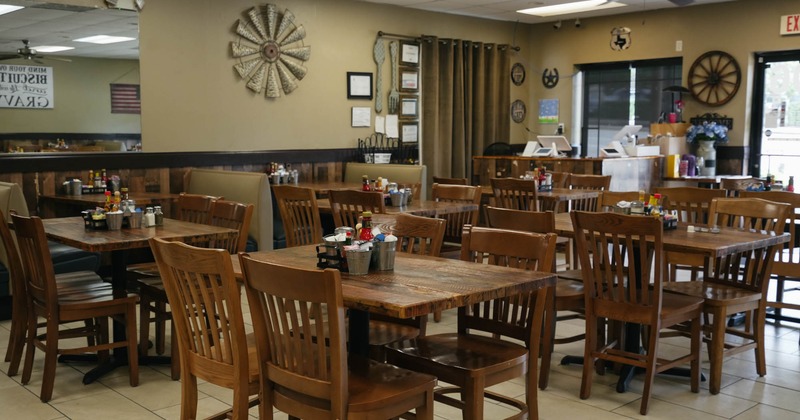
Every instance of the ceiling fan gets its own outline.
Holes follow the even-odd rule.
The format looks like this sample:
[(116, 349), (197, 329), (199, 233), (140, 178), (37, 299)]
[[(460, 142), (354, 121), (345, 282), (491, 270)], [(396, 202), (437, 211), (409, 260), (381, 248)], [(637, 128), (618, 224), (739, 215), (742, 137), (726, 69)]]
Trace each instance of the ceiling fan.
[(57, 60), (58, 61), (71, 62), (72, 60), (64, 58), (45, 56), (38, 54), (36, 50), (30, 48), (28, 40), (22, 40), (24, 47), (17, 49), (17, 53), (0, 53), (0, 61), (4, 60), (17, 59), (21, 59), (32, 60), (38, 63), (41, 63), (41, 59)]

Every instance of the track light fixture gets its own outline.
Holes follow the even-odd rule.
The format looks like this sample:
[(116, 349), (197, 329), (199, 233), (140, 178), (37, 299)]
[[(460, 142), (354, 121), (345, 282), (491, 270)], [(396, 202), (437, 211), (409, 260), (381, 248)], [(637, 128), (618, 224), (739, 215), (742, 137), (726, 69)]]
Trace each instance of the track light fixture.
[(553, 24), (553, 28), (556, 30), (560, 29), (562, 25), (562, 21), (559, 20)]
[(582, 24), (579, 18), (576, 18), (575, 22), (574, 24), (575, 28), (581, 28)]

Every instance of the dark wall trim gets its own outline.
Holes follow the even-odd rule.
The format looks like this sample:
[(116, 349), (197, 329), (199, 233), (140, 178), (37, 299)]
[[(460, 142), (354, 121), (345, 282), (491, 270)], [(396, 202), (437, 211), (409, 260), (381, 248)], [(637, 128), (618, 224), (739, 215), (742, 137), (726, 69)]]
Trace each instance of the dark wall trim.
[(357, 149), (315, 149), (307, 150), (255, 151), (245, 152), (176, 152), (154, 153), (137, 152), (51, 153), (38, 153), (10, 154), (0, 157), (0, 173), (26, 173), (46, 171), (69, 171), (102, 166), (111, 170), (118, 169), (135, 169), (161, 167), (203, 167), (233, 165), (264, 164), (271, 162), (295, 162), (314, 163), (358, 160)]
[(92, 140), (134, 140), (141, 141), (141, 133), (59, 133), (4, 133), (0, 134), (0, 140), (29, 140), (33, 141), (40, 140), (53, 141), (59, 139), (63, 139), (67, 141)]

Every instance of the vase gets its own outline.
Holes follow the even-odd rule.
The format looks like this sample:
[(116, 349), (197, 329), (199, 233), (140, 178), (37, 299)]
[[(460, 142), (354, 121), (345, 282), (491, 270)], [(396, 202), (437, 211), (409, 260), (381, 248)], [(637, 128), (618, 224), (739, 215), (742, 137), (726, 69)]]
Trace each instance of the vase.
[(696, 154), (698, 159), (702, 157), (703, 159), (703, 164), (699, 166), (700, 171), (699, 176), (710, 177), (714, 177), (716, 173), (716, 159), (715, 140), (699, 140)]

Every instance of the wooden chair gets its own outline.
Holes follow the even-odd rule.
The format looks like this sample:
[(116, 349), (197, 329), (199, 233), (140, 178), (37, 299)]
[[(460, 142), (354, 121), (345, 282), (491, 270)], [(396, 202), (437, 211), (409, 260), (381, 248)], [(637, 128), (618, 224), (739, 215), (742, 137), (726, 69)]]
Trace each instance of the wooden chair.
[(567, 188), (569, 180), (570, 174), (569, 172), (564, 172), (550, 171), (552, 178), (552, 182), (553, 188)]
[[(691, 363), (691, 391), (698, 393), (700, 378), (700, 344), (702, 299), (661, 292), (667, 270), (663, 255), (663, 227), (659, 219), (608, 213), (572, 212), (573, 225), (584, 277), (586, 337), (580, 398), (586, 399), (590, 397), (594, 362), (599, 359), (645, 368), (644, 387), (640, 413), (647, 415), (653, 381), (655, 374), (684, 363)], [(635, 350), (617, 345), (616, 340), (607, 343), (598, 339), (596, 324), (602, 318), (620, 322), (608, 324), (620, 327), (624, 323), (643, 324), (649, 331), (644, 355), (639, 352), (639, 340), (629, 337)], [(685, 322), (691, 324), (691, 339), (690, 352), (670, 360), (660, 359), (658, 343), (660, 330)], [(625, 337), (621, 330), (616, 334), (609, 330), (609, 336)], [(653, 237), (653, 241), (644, 240), (645, 236)]]
[(639, 200), (639, 191), (626, 191), (622, 192), (610, 191), (602, 191), (598, 198), (598, 211), (613, 211), (613, 210), (618, 202), (622, 201), (630, 202)]
[[(433, 390), (437, 379), (430, 375), (414, 373), (392, 366), (348, 355), (346, 349), (345, 325), (340, 273), (334, 269), (318, 270), (307, 270), (252, 260), (247, 254), (240, 254), (240, 261), (255, 334), (261, 381), (259, 419), (273, 419), (273, 407), (288, 414), (292, 418), (323, 418), (350, 419), (395, 418), (415, 408), (417, 419), (433, 419)], [(325, 323), (315, 321), (327, 318)]]
[[(539, 378), (539, 386), (542, 390), (546, 389), (549, 380), (550, 364), (554, 344), (564, 344), (584, 339), (584, 334), (561, 338), (555, 338), (556, 322), (576, 318), (580, 315), (575, 314), (556, 317), (559, 311), (583, 312), (584, 306), (583, 282), (559, 278), (554, 289), (554, 298), (551, 305), (547, 308), (545, 327), (543, 335), (541, 370)], [(486, 218), (488, 227), (538, 233), (552, 233), (555, 229), (555, 221), (553, 212), (540, 212), (505, 209), (486, 206)], [(557, 237), (557, 241), (562, 240), (568, 243), (566, 238)]]
[(776, 257), (772, 269), (772, 276), (775, 281), (776, 288), (773, 300), (768, 299), (767, 306), (774, 308), (774, 315), (767, 314), (767, 317), (773, 317), (779, 324), (782, 319), (782, 309), (800, 310), (800, 304), (784, 300), (785, 286), (787, 281), (800, 282), (800, 248), (796, 246), (798, 222), (800, 224), (800, 194), (783, 191), (765, 191), (761, 192), (741, 191), (740, 198), (759, 198), (777, 202), (787, 203), (791, 205), (790, 217), (784, 227), (784, 231), (790, 233), (791, 237), (790, 243), (776, 253)]
[[(611, 176), (597, 175), (570, 174), (569, 181), (569, 185), (570, 189), (582, 189), (606, 191), (610, 189)], [(596, 212), (598, 207), (597, 208), (598, 198), (588, 198), (590, 199), (572, 200), (570, 205), (571, 210)]]
[(334, 221), (337, 227), (347, 226), (354, 227), (359, 223), (359, 218), (364, 211), (371, 211), (373, 214), (378, 213), (385, 213), (385, 202), (382, 192), (367, 192), (351, 190), (330, 190), (329, 195)]
[[(10, 331), (5, 361), (10, 362), (7, 372), (8, 377), (15, 376), (18, 372), (24, 350), (29, 313), (27, 296), (25, 275), (16, 244), (2, 211), (0, 211), (0, 242), (3, 246), (6, 254), (5, 258), (12, 294), (12, 307)], [(84, 293), (88, 291), (97, 292), (105, 291), (110, 293), (112, 285), (103, 281), (95, 272), (87, 271), (54, 274), (59, 294)], [(94, 322), (88, 319), (85, 323), (88, 331), (92, 328)]]
[(750, 187), (763, 182), (755, 177), (751, 177), (749, 178), (720, 178), (720, 189), (725, 191), (727, 197), (738, 197), (741, 191), (746, 191)]
[[(440, 217), (446, 221), (446, 226), (444, 238), (444, 242), (450, 244), (449, 250), (454, 249), (453, 244), (461, 244), (461, 234), (463, 226), (469, 224), (477, 224), (479, 215), (479, 207), (481, 196), (481, 189), (477, 186), (449, 185), (445, 184), (433, 184), (432, 191), (432, 197), (433, 201), (471, 203), (476, 205), (476, 209), (464, 212), (445, 214)], [(443, 245), (443, 252), (447, 251)], [(455, 246), (455, 250), (460, 247)]]
[(452, 185), (469, 185), (468, 178), (453, 178), (433, 176), (433, 183)]
[[(710, 393), (717, 394), (720, 390), (723, 358), (751, 349), (755, 351), (756, 369), (759, 376), (766, 375), (764, 340), (764, 328), (766, 312), (766, 294), (777, 246), (766, 249), (742, 250), (723, 258), (718, 258), (707, 265), (711, 271), (702, 281), (688, 282), (672, 282), (664, 285), (665, 291), (704, 299), (704, 312), (712, 317), (710, 324), (705, 326), (705, 340), (708, 344), (711, 365), (710, 376)], [(770, 232), (782, 232), (791, 210), (790, 204), (773, 202), (756, 198), (716, 198), (712, 202), (709, 214), (709, 225), (733, 227), (762, 230)], [(738, 312), (755, 313), (747, 318), (749, 322), (745, 331), (727, 327), (727, 316)], [(726, 333), (738, 337), (737, 342), (725, 341)]]
[(298, 187), (289, 185), (276, 185), (272, 187), (286, 234), (286, 246), (291, 247), (305, 245), (318, 244), (322, 242), (322, 228), (315, 191), (311, 188)]
[[(181, 368), (181, 419), (193, 419), (197, 417), (197, 378), (233, 390), (232, 419), (248, 419), (249, 396), (259, 394), (259, 372), (253, 335), (246, 334), (243, 318), (240, 290), (234, 275), (230, 254), (226, 250), (199, 248), (179, 242), (170, 242), (157, 238), (151, 238), (150, 245), (159, 268), (172, 311), (175, 328), (172, 333), (177, 337)], [(215, 418), (227, 418), (225, 412)]]
[[(436, 400), (462, 409), (463, 419), (483, 419), (485, 397), (519, 408), (521, 418), (538, 418), (538, 409), (536, 381), (541, 332), (548, 297), (551, 292), (548, 287), (538, 291), (500, 298), (459, 308), (457, 333), (430, 335), (418, 338), (412, 346), (397, 346), (386, 353), (390, 363), (416, 371), (432, 373), (443, 381), (456, 387), (436, 390)], [(554, 263), (556, 235), (464, 226), (461, 260), (542, 271), (551, 271)], [(526, 397), (524, 402), (492, 392), (485, 389), (526, 374)], [(463, 400), (457, 400), (445, 394), (460, 392)], [(522, 341), (523, 345), (498, 338), (505, 337)], [(494, 334), (493, 338), (480, 333)]]
[[(396, 252), (419, 255), (438, 256), (442, 245), (445, 227), (445, 220), (402, 213), (397, 215), (396, 221), (391, 231), (398, 239)], [(413, 339), (426, 334), (427, 316), (416, 317), (409, 319), (402, 319), (375, 314), (370, 315), (370, 334), (369, 341), (371, 349), (372, 357), (379, 361), (385, 361), (385, 346), (389, 344)]]
[[(720, 190), (692, 187), (675, 187), (673, 188), (655, 188), (653, 192), (662, 194), (662, 206), (665, 211), (677, 211), (679, 222), (685, 222), (692, 225), (707, 225), (708, 218), (711, 202), (714, 198), (720, 198), (725, 197), (725, 190)], [(669, 281), (676, 281), (677, 270), (690, 270), (690, 281), (696, 281), (703, 270), (705, 261), (702, 255), (670, 251), (666, 253), (666, 260), (669, 270)]]
[[(57, 359), (58, 354), (79, 354), (87, 352), (98, 352), (102, 359), (107, 358), (109, 350), (122, 347), (128, 350), (129, 380), (130, 386), (138, 386), (139, 376), (136, 336), (136, 296), (132, 294), (119, 295), (108, 288), (84, 288), (61, 294), (57, 285), (43, 224), (39, 217), (12, 216), (25, 275), (28, 313), (27, 319), (26, 352), (22, 380), (23, 385), (28, 383), (32, 374), (34, 352), (37, 347), (45, 352), (44, 369), (40, 397), (42, 403), (51, 400), (54, 384)], [(95, 338), (85, 346), (66, 349), (59, 346), (59, 339), (87, 335), (85, 328), (71, 329), (59, 329), (61, 324), (69, 322), (95, 320), (96, 330), (87, 333)], [(108, 343), (108, 318), (124, 324), (126, 331), (126, 340)], [(46, 321), (44, 334), (39, 334), (37, 316)]]
[[(149, 345), (150, 322), (154, 322), (156, 326), (156, 348), (158, 354), (163, 354), (165, 350), (165, 333), (166, 321), (170, 321), (173, 328), (172, 315), (166, 308), (169, 300), (161, 277), (145, 277), (137, 280), (140, 298), (140, 353), (145, 356), (148, 352)], [(224, 249), (232, 254), (245, 251), (247, 235), (255, 205), (240, 203), (218, 199), (214, 199), (207, 215), (200, 217), (200, 212), (192, 211), (196, 220), (205, 220), (206, 224), (238, 230), (239, 234), (221, 240), (217, 239), (207, 243), (195, 243), (196, 246)], [(179, 354), (176, 350), (176, 336), (173, 332), (171, 339), (172, 355), (171, 366), (173, 379), (177, 380), (180, 376)]]
[(539, 211), (538, 192), (538, 182), (534, 180), (530, 180), (510, 178), (491, 178), (490, 181), (494, 197), (494, 205), (500, 208), (530, 211)]

